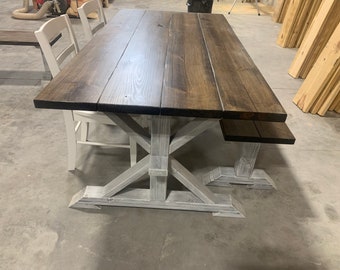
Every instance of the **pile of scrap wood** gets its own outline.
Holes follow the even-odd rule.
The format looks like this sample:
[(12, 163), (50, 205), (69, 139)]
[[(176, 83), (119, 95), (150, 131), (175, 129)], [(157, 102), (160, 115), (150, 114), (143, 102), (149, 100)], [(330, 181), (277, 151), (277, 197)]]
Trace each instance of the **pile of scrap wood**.
[[(274, 14), (282, 14), (281, 9), (286, 8), (283, 24), (277, 40), (278, 45), (285, 47), (295, 47), (299, 48), (288, 72), (292, 77), (305, 79), (293, 100), (296, 105), (305, 112), (316, 113), (323, 116), (329, 109), (340, 113), (340, 69), (339, 65), (340, 59), (340, 0), (283, 0), (279, 1)], [(284, 7), (288, 4), (288, 7)]]

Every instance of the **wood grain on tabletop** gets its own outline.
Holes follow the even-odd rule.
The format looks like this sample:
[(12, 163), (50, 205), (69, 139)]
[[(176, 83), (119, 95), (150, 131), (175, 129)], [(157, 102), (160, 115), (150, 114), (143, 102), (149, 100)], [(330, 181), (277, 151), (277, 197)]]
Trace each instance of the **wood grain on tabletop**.
[(210, 117), (228, 117), (242, 119), (273, 121), (285, 121), (286, 113), (259, 71), (230, 27), (223, 15), (187, 13), (178, 13), (136, 10), (122, 10), (85, 46), (72, 62), (64, 67), (56, 77), (35, 99), (35, 107), (69, 109), (109, 111), (131, 113), (161, 114), (168, 115)]
[(169, 36), (170, 36), (166, 61), (165, 65), (164, 84), (162, 100), (162, 114), (189, 116), (193, 113), (195, 116), (210, 117), (222, 117), (222, 108), (216, 86), (214, 75), (210, 63), (204, 40), (198, 19), (198, 15), (193, 13), (178, 13), (173, 15)]
[(144, 13), (142, 10), (127, 10), (119, 13), (113, 18), (111, 22), (98, 32), (94, 38), (76, 55), (74, 60), (64, 67), (61, 71), (45, 88), (35, 99), (34, 103), (36, 107), (85, 110), (97, 110), (97, 103), (103, 91), (123, 53)]
[(142, 109), (142, 113), (156, 114), (160, 114), (160, 101), (161, 101), (164, 67), (168, 37), (169, 26), (172, 14), (169, 12), (146, 11), (143, 17), (127, 47), (102, 95), (98, 105), (100, 110), (120, 112), (137, 113)]
[(224, 117), (232, 117), (236, 118), (275, 121), (284, 121), (286, 118), (286, 113), (282, 106), (266, 81), (227, 22), (224, 16), (220, 15), (210, 16), (206, 14), (200, 14), (202, 30), (204, 34), (212, 65), (214, 70), (219, 91), (224, 108)]

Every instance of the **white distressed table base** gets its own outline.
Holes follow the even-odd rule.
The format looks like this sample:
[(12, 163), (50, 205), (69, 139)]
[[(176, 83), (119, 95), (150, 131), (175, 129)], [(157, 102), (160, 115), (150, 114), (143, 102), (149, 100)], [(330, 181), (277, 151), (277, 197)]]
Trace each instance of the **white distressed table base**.
[[(216, 120), (206, 119), (195, 119), (189, 122), (180, 129), (170, 139), (170, 118), (165, 116), (151, 116), (151, 136), (145, 132), (137, 122), (133, 120), (130, 116), (122, 114), (107, 114), (113, 120), (132, 138), (142, 147), (146, 150), (149, 154), (104, 186), (88, 186), (73, 196), (70, 207), (75, 208), (91, 208), (98, 209), (102, 206), (118, 206), (152, 208), (209, 212), (213, 212), (213, 215), (227, 217), (244, 217), (243, 209), (240, 204), (229, 195), (216, 194), (211, 192), (204, 184), (171, 155), (175, 151), (209, 128), (216, 123)], [(167, 190), (167, 180), (169, 174), (173, 175), (189, 191), (175, 191)], [(150, 181), (150, 189), (133, 189), (127, 187), (146, 175), (149, 175)]]
[(246, 177), (236, 176), (234, 167), (218, 167), (203, 176), (203, 181), (206, 185), (215, 186), (226, 187), (230, 187), (233, 185), (245, 185), (249, 188), (254, 189), (276, 189), (276, 185), (272, 179), (264, 170), (260, 169), (254, 169), (250, 178)]
[(104, 192), (103, 187), (95, 186), (88, 186), (73, 196), (73, 197), (69, 207), (74, 208), (82, 208), (99, 209), (103, 206), (112, 206), (135, 207), (160, 209), (186, 210), (191, 211), (212, 212), (214, 216), (233, 217), (244, 217), (243, 210), (240, 204), (229, 195), (217, 194), (213, 194), (216, 196), (217, 202), (213, 204), (208, 204), (204, 203), (192, 193), (188, 191), (170, 191), (165, 201), (150, 200), (150, 189), (127, 189), (112, 197), (102, 197)]

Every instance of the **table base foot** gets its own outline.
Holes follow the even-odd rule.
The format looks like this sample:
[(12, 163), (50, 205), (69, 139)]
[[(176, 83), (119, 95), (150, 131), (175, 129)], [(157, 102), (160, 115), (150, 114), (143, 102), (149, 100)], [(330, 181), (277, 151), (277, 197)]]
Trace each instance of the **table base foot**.
[(101, 187), (87, 186), (78, 192), (73, 196), (69, 205), (70, 208), (77, 208), (96, 209), (101, 209), (100, 205), (93, 204), (92, 202), (87, 203), (83, 200), (81, 199), (86, 198), (87, 194), (89, 191), (93, 194), (95, 190), (94, 188), (98, 188), (97, 191), (101, 191), (104, 189)]
[(92, 208), (97, 209), (101, 206), (113, 206), (138, 207), (160, 209), (186, 210), (191, 211), (212, 212), (214, 216), (233, 217), (239, 217), (241, 218), (245, 216), (241, 204), (235, 200), (229, 195), (219, 194), (215, 194), (217, 203), (211, 204), (204, 203), (197, 197), (189, 191), (170, 191), (165, 201), (150, 200), (150, 189), (132, 189), (128, 188), (112, 197), (103, 197), (103, 187), (97, 186), (88, 186), (76, 194), (75, 194), (70, 203), (69, 207), (74, 208)]
[(250, 178), (246, 177), (236, 176), (234, 168), (230, 167), (218, 167), (203, 176), (203, 183), (207, 185), (216, 186), (229, 187), (232, 185), (245, 185), (249, 188), (254, 189), (276, 189), (276, 185), (269, 175), (263, 170), (259, 169), (254, 169), (252, 174)]

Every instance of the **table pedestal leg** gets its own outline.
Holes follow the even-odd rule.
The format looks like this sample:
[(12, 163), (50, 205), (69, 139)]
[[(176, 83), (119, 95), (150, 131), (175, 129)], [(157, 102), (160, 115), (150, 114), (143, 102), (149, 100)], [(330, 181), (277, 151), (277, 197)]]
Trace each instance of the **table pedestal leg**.
[(160, 116), (153, 116), (151, 122), (152, 120), (151, 129), (151, 153), (149, 173), (150, 177), (150, 199), (153, 200), (163, 201), (166, 200), (167, 183), (168, 171), (168, 164), (170, 137), (170, 120), (168, 117), (164, 117), (161, 122)]

